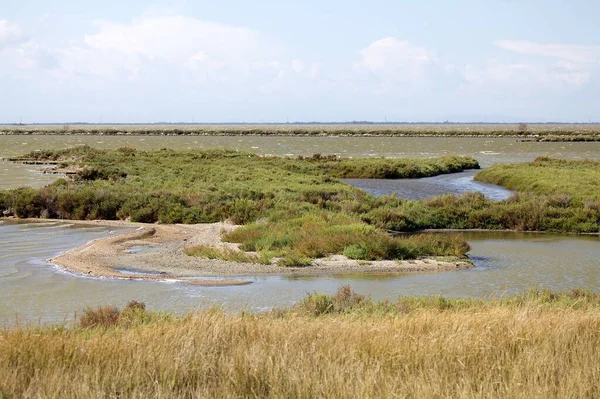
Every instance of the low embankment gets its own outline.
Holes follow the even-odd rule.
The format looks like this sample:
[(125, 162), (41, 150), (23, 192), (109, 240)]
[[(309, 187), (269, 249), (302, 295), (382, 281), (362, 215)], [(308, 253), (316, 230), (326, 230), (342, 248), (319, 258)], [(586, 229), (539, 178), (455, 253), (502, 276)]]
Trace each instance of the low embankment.
[(352, 397), (495, 397), (512, 398), (563, 397), (594, 398), (600, 396), (600, 295), (578, 290), (565, 293), (534, 291), (518, 296), (487, 300), (434, 298), (402, 298), (393, 302), (372, 302), (343, 286), (335, 296), (312, 294), (292, 308), (259, 314), (245, 313), (231, 316), (218, 309), (205, 310), (182, 318), (146, 310), (143, 304), (132, 301), (123, 311), (109, 306), (84, 311), (77, 325), (70, 327), (13, 327), (0, 330), (0, 397)]
[(134, 135), (174, 136), (290, 136), (306, 137), (311, 136), (393, 137), (508, 137), (532, 141), (600, 141), (600, 124), (560, 124), (556, 123), (540, 124), (528, 124), (524, 123), (506, 124), (415, 123), (397, 124), (355, 123), (341, 124), (254, 124), (192, 125), (178, 124), (162, 125), (158, 124), (142, 125), (95, 125), (91, 124), (57, 125), (8, 125), (0, 126), (0, 135), (16, 134), (31, 135), (102, 135), (111, 136)]

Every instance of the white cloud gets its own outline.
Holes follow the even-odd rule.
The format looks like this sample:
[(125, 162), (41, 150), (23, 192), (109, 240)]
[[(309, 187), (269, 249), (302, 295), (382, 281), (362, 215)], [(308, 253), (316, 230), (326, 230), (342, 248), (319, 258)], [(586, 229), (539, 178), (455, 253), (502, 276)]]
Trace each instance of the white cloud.
[(530, 55), (536, 55), (561, 59), (575, 63), (600, 63), (600, 46), (596, 45), (551, 44), (545, 44), (526, 41), (503, 40), (495, 42), (495, 45), (502, 48), (519, 54)]
[(554, 91), (563, 91), (579, 87), (591, 81), (592, 73), (576, 65), (560, 61), (549, 64), (521, 63), (505, 63), (497, 61), (491, 61), (483, 67), (467, 65), (464, 71), (465, 80), (467, 84), (464, 88), (492, 94), (500, 94), (521, 97), (531, 96), (547, 90)]
[(111, 87), (143, 89), (150, 93), (159, 93), (162, 98), (170, 93), (178, 97), (186, 93), (195, 93), (200, 97), (212, 98), (218, 96), (238, 102), (256, 93), (273, 95), (285, 92), (299, 96), (318, 91), (318, 80), (321, 74), (321, 64), (294, 57), (290, 50), (255, 31), (242, 27), (203, 21), (195, 18), (171, 15), (147, 13), (129, 23), (97, 21), (92, 24), (94, 31), (74, 38), (67, 45), (50, 47), (41, 45), (42, 41), (33, 40), (10, 48), (0, 56), (0, 75), (16, 76), (41, 90), (45, 87), (62, 88), (75, 91), (82, 90), (97, 94)]
[[(526, 41), (503, 40), (493, 43), (499, 47), (521, 55), (522, 59), (516, 62), (502, 62), (494, 59), (481, 66), (467, 65), (464, 72), (465, 79), (467, 83), (466, 87), (471, 90), (486, 90), (492, 93), (511, 94), (517, 96), (531, 96), (546, 91), (561, 92), (576, 89), (590, 83), (594, 75), (598, 73), (598, 64), (600, 64), (600, 46), (571, 45), (561, 44), (545, 44)], [(538, 56), (543, 58), (531, 59), (526, 56)]]
[(359, 71), (367, 71), (385, 80), (392, 81), (410, 81), (415, 78), (423, 78), (427, 73), (427, 69), (432, 66), (437, 64), (437, 61), (431, 52), (425, 48), (413, 45), (407, 41), (403, 41), (393, 37), (387, 37), (376, 41), (360, 52), (362, 56), (361, 61), (355, 64), (354, 68)]
[(296, 73), (300, 74), (305, 68), (304, 61), (298, 59), (294, 59), (292, 62), (292, 68)]
[(262, 38), (255, 32), (245, 28), (203, 21), (193, 18), (181, 16), (168, 16), (164, 17), (150, 16), (135, 20), (130, 24), (121, 24), (109, 22), (95, 22), (99, 32), (95, 34), (85, 36), (85, 42), (90, 48), (104, 50), (116, 50), (126, 54), (136, 54), (145, 56), (151, 59), (160, 58), (173, 62), (184, 62), (199, 53), (203, 53), (211, 58), (239, 59), (246, 58), (258, 52), (263, 45)]
[(359, 74), (356, 78), (359, 90), (365, 90), (377, 94), (389, 94), (405, 96), (423, 95), (433, 90), (438, 91), (454, 90), (460, 81), (460, 75), (453, 66), (444, 64), (437, 58), (434, 52), (428, 49), (394, 37), (386, 37), (372, 43), (366, 48), (360, 51), (361, 60), (353, 65), (353, 71)]
[(0, 50), (11, 45), (22, 43), (26, 40), (22, 32), (20, 25), (16, 23), (4, 19), (0, 19)]
[(175, 78), (182, 75), (192, 83), (226, 83), (230, 84), (248, 79), (254, 70), (264, 65), (271, 65), (277, 61), (271, 58), (274, 46), (256, 32), (247, 28), (209, 22), (182, 16), (159, 16), (147, 14), (129, 24), (106, 22), (95, 22), (99, 32), (85, 36), (85, 46), (82, 51), (100, 54), (122, 54), (122, 57), (111, 57), (115, 65), (103, 65), (107, 62), (100, 63), (111, 72), (121, 70), (128, 71), (130, 76), (136, 76), (140, 70), (153, 63), (162, 63), (170, 65)]

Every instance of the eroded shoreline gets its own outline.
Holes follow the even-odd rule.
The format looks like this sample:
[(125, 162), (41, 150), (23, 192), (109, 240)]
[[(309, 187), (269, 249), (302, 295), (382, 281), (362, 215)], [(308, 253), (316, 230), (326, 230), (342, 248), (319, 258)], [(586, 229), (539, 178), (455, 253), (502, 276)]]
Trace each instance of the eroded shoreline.
[[(361, 272), (388, 273), (409, 272), (429, 272), (459, 270), (474, 267), (467, 257), (443, 257), (404, 261), (394, 261), (390, 260), (362, 262), (351, 260), (341, 255), (336, 255), (321, 259), (316, 259), (310, 267), (282, 267), (275, 264), (268, 265), (207, 259), (189, 256), (184, 253), (185, 248), (200, 245), (204, 245), (237, 250), (237, 245), (221, 241), (221, 234), (238, 227), (228, 223), (185, 225), (146, 224), (121, 221), (90, 221), (23, 219), (4, 219), (8, 221), (37, 222), (56, 222), (92, 226), (102, 226), (129, 229), (124, 233), (91, 241), (79, 247), (72, 249), (49, 260), (50, 262), (80, 274), (102, 277), (126, 279), (175, 280), (185, 283), (206, 286), (242, 285), (253, 282), (243, 277), (271, 275), (328, 275)], [(126, 270), (135, 270), (141, 273), (130, 274)], [(140, 250), (131, 252), (132, 247)]]

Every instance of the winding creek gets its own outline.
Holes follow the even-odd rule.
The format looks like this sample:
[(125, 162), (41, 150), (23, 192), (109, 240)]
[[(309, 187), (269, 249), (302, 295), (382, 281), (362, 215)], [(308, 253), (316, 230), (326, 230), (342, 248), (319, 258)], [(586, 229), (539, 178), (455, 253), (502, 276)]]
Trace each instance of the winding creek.
[[(400, 295), (484, 296), (510, 294), (541, 286), (559, 290), (579, 287), (596, 291), (600, 289), (600, 238), (544, 234), (486, 232), (464, 233), (472, 248), (469, 254), (476, 267), (465, 271), (421, 274), (368, 274), (310, 277), (253, 277), (254, 284), (234, 287), (200, 287), (171, 282), (125, 281), (74, 275), (46, 262), (46, 259), (91, 240), (119, 233), (108, 228), (76, 226), (65, 223), (14, 223), (0, 222), (0, 323), (29, 322), (60, 322), (72, 320), (74, 313), (87, 306), (109, 303), (121, 306), (132, 299), (146, 302), (149, 308), (183, 313), (201, 306), (218, 305), (232, 310), (245, 309), (257, 310), (289, 305), (313, 291), (332, 293), (342, 284), (349, 284), (358, 292), (369, 294), (375, 299), (394, 298)], [(497, 162), (527, 162), (542, 154), (571, 159), (600, 159), (600, 143), (550, 143), (518, 142), (514, 139), (382, 138), (360, 138), (326, 137), (317, 138), (261, 137), (166, 137), (32, 136), (0, 136), (0, 157), (9, 157), (42, 148), (56, 148), (84, 144), (105, 148), (128, 146), (144, 149), (228, 148), (277, 155), (309, 155), (316, 152), (349, 156), (425, 157), (449, 154), (473, 155), (485, 167)], [(419, 198), (446, 193), (459, 193), (476, 190), (498, 201), (511, 193), (499, 187), (482, 184), (471, 180), (475, 172), (469, 172), (424, 179), (396, 181), (348, 181), (354, 185), (378, 195), (394, 192), (401, 196)], [(40, 186), (52, 181), (56, 176), (42, 174), (39, 168), (0, 161), (0, 188), (10, 188), (22, 185)]]

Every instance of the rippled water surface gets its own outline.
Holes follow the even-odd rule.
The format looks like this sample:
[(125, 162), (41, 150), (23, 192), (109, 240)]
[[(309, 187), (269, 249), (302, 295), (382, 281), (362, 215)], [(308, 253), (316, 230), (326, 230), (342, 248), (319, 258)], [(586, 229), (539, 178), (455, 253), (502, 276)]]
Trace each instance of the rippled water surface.
[(477, 171), (473, 170), (463, 172), (416, 179), (399, 179), (395, 180), (383, 179), (344, 179), (345, 182), (351, 185), (364, 190), (376, 196), (387, 195), (394, 193), (399, 197), (414, 200), (419, 200), (434, 196), (446, 194), (455, 194), (459, 195), (468, 192), (480, 192), (490, 199), (499, 201), (508, 198), (513, 193), (499, 186), (478, 182), (473, 179)]
[[(500, 233), (465, 234), (472, 247), (470, 255), (477, 267), (470, 270), (443, 273), (382, 275), (360, 274), (336, 276), (296, 278), (280, 277), (254, 277), (251, 285), (231, 287), (200, 287), (176, 283), (103, 279), (71, 274), (49, 264), (45, 260), (88, 241), (116, 233), (102, 227), (79, 227), (60, 223), (10, 224), (0, 222), (0, 322), (28, 321), (59, 322), (72, 319), (74, 312), (84, 307), (110, 303), (121, 306), (132, 299), (146, 302), (149, 308), (167, 310), (180, 313), (202, 306), (217, 304), (230, 309), (266, 309), (276, 306), (288, 306), (313, 291), (332, 293), (341, 285), (349, 283), (358, 292), (372, 295), (375, 299), (394, 298), (400, 295), (482, 296), (521, 292), (532, 287), (543, 286), (555, 289), (585, 288), (600, 291), (600, 238), (585, 237)], [(540, 155), (549, 155), (569, 159), (600, 159), (600, 143), (523, 143), (513, 139), (461, 138), (356, 138), (334, 137), (306, 138), (274, 137), (159, 137), (39, 136), (0, 136), (0, 158), (20, 155), (36, 149), (65, 147), (84, 144), (102, 148), (135, 147), (141, 149), (194, 149), (223, 148), (252, 151), (261, 154), (285, 155), (336, 154), (352, 157), (429, 157), (450, 154), (472, 155), (485, 167), (498, 162), (516, 162), (529, 161)], [(394, 192), (407, 197), (418, 198), (450, 192), (479, 191), (497, 200), (508, 194), (506, 190), (493, 186), (482, 185), (472, 180), (473, 171), (425, 179), (351, 182), (378, 195)], [(0, 161), (0, 188), (10, 188), (22, 185), (41, 186), (55, 180), (56, 176), (43, 174), (38, 167)]]
[[(358, 137), (224, 137), (180, 136), (60, 136), (0, 136), (0, 158), (21, 155), (37, 149), (60, 148), (86, 144), (98, 148), (116, 148), (127, 146), (145, 150), (168, 148), (179, 150), (221, 148), (284, 156), (309, 155), (314, 153), (333, 154), (348, 157), (429, 157), (454, 154), (474, 156), (483, 167), (496, 163), (531, 161), (540, 155), (548, 155), (568, 159), (600, 159), (600, 143), (549, 143), (521, 142), (513, 138), (425, 138), (403, 137), (394, 138)], [(16, 165), (0, 160), (0, 188), (8, 188), (23, 185), (41, 186), (55, 179), (55, 176), (45, 175), (39, 172), (40, 168), (26, 165)]]
[(13, 323), (17, 320), (24, 322), (59, 322), (73, 320), (74, 312), (84, 307), (109, 303), (122, 306), (132, 299), (146, 302), (149, 308), (182, 313), (199, 307), (217, 304), (231, 310), (247, 309), (260, 310), (290, 305), (310, 292), (333, 293), (340, 285), (349, 284), (359, 292), (371, 294), (374, 299), (395, 298), (402, 295), (486, 296), (521, 292), (532, 287), (542, 286), (554, 289), (567, 289), (577, 287), (598, 290), (600, 286), (600, 239), (596, 237), (572, 237), (532, 234), (492, 233), (465, 234), (472, 247), (470, 255), (477, 267), (466, 271), (420, 274), (359, 274), (313, 277), (254, 277), (252, 285), (231, 287), (200, 287), (179, 283), (120, 280), (74, 275), (46, 262), (47, 259), (90, 240), (118, 233), (102, 227), (83, 227), (60, 223), (28, 223), (12, 224), (2, 223), (0, 230), (0, 322)]

